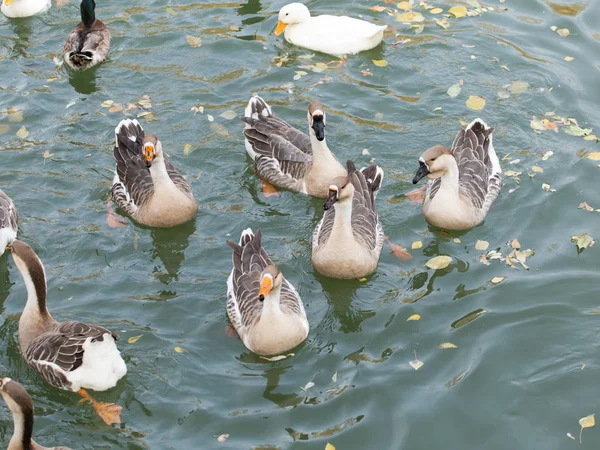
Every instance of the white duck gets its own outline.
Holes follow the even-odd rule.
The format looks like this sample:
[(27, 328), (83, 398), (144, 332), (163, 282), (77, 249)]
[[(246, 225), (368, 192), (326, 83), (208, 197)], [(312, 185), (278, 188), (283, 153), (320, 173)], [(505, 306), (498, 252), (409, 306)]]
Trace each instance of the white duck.
[(51, 0), (3, 0), (0, 9), (5, 16), (11, 18), (22, 18), (29, 17), (47, 10), (51, 7)]
[(16, 208), (12, 199), (5, 194), (1, 189), (0, 192), (0, 256), (4, 253), (5, 247), (16, 239), (17, 235), (19, 217)]
[(349, 54), (353, 54), (374, 48), (382, 41), (384, 31), (387, 25), (379, 26), (363, 20), (342, 16), (323, 15), (312, 17), (308, 8), (300, 3), (290, 3), (282, 8), (279, 13), (279, 19), (275, 32), (276, 36), (284, 32), (284, 36), (287, 42), (302, 47), (340, 57)]
[(437, 145), (427, 150), (419, 159), (419, 168), (413, 180), (414, 185), (424, 177), (429, 177), (423, 205), (423, 212), (428, 223), (437, 227), (452, 230), (461, 230), (474, 227), (484, 220), (501, 188), (501, 167), (493, 146), (492, 137), (493, 128), (488, 127), (479, 117), (469, 124), (465, 130), (460, 130), (454, 141), (451, 149), (441, 145)]

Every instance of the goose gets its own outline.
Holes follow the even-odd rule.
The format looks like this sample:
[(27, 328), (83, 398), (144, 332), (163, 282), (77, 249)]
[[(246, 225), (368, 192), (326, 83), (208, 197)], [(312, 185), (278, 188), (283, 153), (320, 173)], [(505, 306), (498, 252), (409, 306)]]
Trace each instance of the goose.
[(5, 16), (9, 18), (23, 18), (28, 17), (47, 11), (51, 6), (51, 0), (3, 0), (0, 9)]
[(114, 202), (136, 221), (144, 225), (164, 228), (173, 227), (191, 220), (197, 212), (198, 206), (189, 183), (168, 160), (163, 152), (161, 143), (154, 134), (146, 135), (137, 120), (123, 119), (115, 129), (116, 144), (114, 151), (116, 166), (111, 192)]
[(109, 53), (111, 36), (109, 31), (105, 24), (100, 20), (95, 18), (95, 12), (96, 0), (82, 0), (80, 6), (81, 22), (72, 30), (67, 39), (64, 49), (64, 60), (71, 69), (78, 71), (90, 68), (104, 61)]
[(279, 35), (283, 32), (286, 41), (297, 46), (339, 57), (371, 49), (377, 46), (382, 40), (387, 25), (379, 26), (363, 20), (342, 16), (323, 15), (312, 17), (310, 11), (303, 3), (291, 3), (286, 5), (280, 10), (275, 35)]
[(366, 277), (376, 269), (384, 241), (384, 232), (376, 208), (375, 201), (376, 195), (382, 183), (384, 174), (382, 169), (376, 165), (358, 170), (350, 159), (347, 163), (348, 176), (335, 178), (329, 188), (329, 195), (323, 207), (325, 211), (323, 218), (314, 230), (312, 242), (312, 262), (315, 269), (323, 275), (333, 278), (349, 279)]
[(307, 117), (309, 125), (309, 136), (297, 130), (273, 114), (271, 107), (260, 96), (255, 96), (250, 99), (242, 120), (246, 123), (244, 131), (246, 151), (255, 162), (255, 170), (261, 178), (275, 186), (321, 198), (327, 198), (329, 182), (334, 178), (346, 175), (346, 170), (328, 148), (325, 137), (326, 116), (324, 107), (318, 102), (314, 102), (309, 105)]
[(28, 365), (32, 367), (48, 383), (61, 389), (79, 393), (86, 400), (91, 402), (99, 415), (107, 424), (120, 422), (121, 407), (117, 405), (97, 402), (93, 400), (86, 390), (104, 391), (114, 387), (121, 378), (125, 376), (127, 368), (116, 345), (117, 335), (102, 327), (75, 321), (57, 322), (48, 311), (46, 304), (47, 288), (44, 268), (39, 258), (29, 245), (16, 239), (8, 248), (11, 252), (14, 261), (24, 280), (28, 295), (26, 304), (19, 321), (18, 336), (20, 351)]
[(250, 351), (263, 356), (276, 355), (296, 347), (306, 339), (309, 331), (309, 325), (302, 301), (297, 291), (283, 276), (280, 270), (274, 265), (262, 246), (262, 233), (258, 229), (255, 235), (249, 227), (242, 232), (238, 245), (230, 241), (226, 242), (233, 250), (233, 269), (227, 280), (227, 313), (231, 323), (245, 345)]
[(5, 377), (0, 380), (0, 393), (11, 411), (13, 416), (14, 428), (13, 434), (9, 442), (7, 450), (72, 450), (62, 446), (49, 448), (40, 445), (33, 441), (32, 436), (34, 422), (33, 407), (32, 399), (26, 390), (22, 385), (8, 377)]
[(437, 227), (450, 230), (462, 230), (471, 228), (481, 223), (485, 218), (500, 191), (502, 184), (500, 163), (493, 146), (492, 139), (493, 128), (488, 127), (484, 121), (478, 118), (467, 126), (465, 130), (460, 130), (450, 149), (441, 145), (437, 145), (427, 150), (419, 159), (419, 168), (413, 180), (413, 185), (424, 177), (428, 178), (423, 207), (424, 216), (428, 223)]
[(6, 195), (5, 191), (0, 190), (0, 256), (4, 253), (6, 246), (13, 242), (17, 236), (19, 218), (17, 210), (11, 198)]

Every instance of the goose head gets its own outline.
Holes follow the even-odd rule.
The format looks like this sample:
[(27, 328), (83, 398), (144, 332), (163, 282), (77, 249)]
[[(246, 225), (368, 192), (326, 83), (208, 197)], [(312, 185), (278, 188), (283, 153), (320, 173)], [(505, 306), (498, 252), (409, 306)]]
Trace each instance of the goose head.
[(263, 271), (261, 275), (260, 282), (259, 299), (261, 302), (265, 300), (266, 296), (272, 291), (280, 288), (282, 284), (283, 277), (280, 271), (277, 267), (273, 265), (268, 265)]
[(419, 159), (419, 167), (413, 179), (413, 184), (416, 184), (420, 180), (426, 176), (430, 179), (434, 179), (442, 177), (447, 171), (451, 165), (456, 163), (450, 149), (441, 145), (437, 145), (425, 151)]
[(143, 142), (143, 153), (144, 159), (148, 168), (150, 168), (154, 159), (158, 157), (162, 157), (162, 144), (154, 134), (149, 134), (144, 137)]
[(335, 178), (329, 188), (328, 196), (323, 208), (326, 211), (330, 209), (336, 202), (342, 202), (352, 198), (354, 191), (354, 186), (349, 181), (349, 176), (343, 176)]
[(311, 136), (315, 136), (318, 141), (323, 141), (325, 138), (325, 131), (326, 121), (325, 110), (322, 104), (316, 101), (310, 104), (308, 110), (307, 117), (310, 129)]
[(310, 18), (310, 12), (308, 8), (303, 4), (299, 3), (290, 3), (282, 8), (279, 13), (277, 26), (275, 30), (275, 35), (279, 36), (285, 29), (289, 25), (299, 23), (304, 21)]
[(33, 404), (30, 396), (22, 385), (8, 377), (0, 379), (0, 393), (4, 399), (12, 413), (16, 415), (22, 414), (25, 415), (33, 415)]

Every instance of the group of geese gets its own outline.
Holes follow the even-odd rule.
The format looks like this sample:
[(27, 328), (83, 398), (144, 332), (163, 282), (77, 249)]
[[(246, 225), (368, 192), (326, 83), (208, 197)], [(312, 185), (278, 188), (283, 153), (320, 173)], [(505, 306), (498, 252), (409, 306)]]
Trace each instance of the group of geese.
[[(296, 129), (274, 114), (270, 105), (255, 94), (249, 101), (243, 117), (245, 147), (259, 177), (275, 187), (325, 199), (323, 217), (314, 230), (312, 240), (312, 264), (317, 271), (328, 277), (344, 279), (363, 278), (376, 270), (384, 242), (384, 233), (376, 206), (376, 198), (384, 177), (383, 169), (375, 164), (358, 170), (352, 161), (342, 165), (328, 147), (325, 137), (326, 121), (325, 107), (319, 102), (310, 103), (307, 114), (308, 135)], [(102, 327), (74, 321), (56, 322), (47, 309), (46, 275), (41, 261), (29, 245), (17, 239), (18, 215), (14, 202), (0, 190), (0, 255), (8, 250), (23, 278), (27, 291), (26, 305), (19, 321), (18, 338), (20, 351), (29, 366), (50, 384), (61, 389), (77, 392), (92, 404), (99, 415), (107, 424), (120, 422), (120, 406), (95, 401), (85, 390), (105, 391), (113, 387), (128, 371), (116, 345), (117, 334)], [(242, 232), (238, 243), (226, 241), (233, 251), (233, 268), (227, 280), (227, 316), (246, 348), (259, 355), (268, 356), (283, 353), (302, 343), (308, 335), (309, 324), (300, 295), (273, 263), (263, 246), (263, 233), (248, 228)], [(454, 230), (468, 229), (482, 222), (500, 191), (502, 170), (492, 142), (492, 129), (482, 119), (476, 119), (457, 135), (451, 147), (437, 145), (422, 153), (413, 183), (428, 177), (423, 204), (424, 218), (433, 226)], [(191, 220), (199, 210), (191, 186), (168, 159), (157, 136), (146, 133), (136, 119), (123, 119), (115, 129), (115, 173), (111, 189), (112, 199), (124, 213), (136, 222), (151, 227), (173, 227)], [(276, 34), (283, 32), (290, 43), (340, 57), (372, 48), (380, 43), (386, 27), (343, 16), (311, 16), (306, 6), (293, 2), (280, 10)], [(81, 0), (81, 21), (69, 36), (63, 56), (67, 65), (76, 70), (86, 69), (103, 61), (109, 52), (110, 34), (105, 25), (94, 17), (95, 0)], [(45, 449), (32, 441), (33, 407), (31, 398), (19, 383), (4, 377), (0, 383), (0, 392), (13, 413), (15, 428), (8, 450)], [(2, 11), (7, 17), (23, 17), (43, 11), (51, 5), (49, 0), (3, 0)]]

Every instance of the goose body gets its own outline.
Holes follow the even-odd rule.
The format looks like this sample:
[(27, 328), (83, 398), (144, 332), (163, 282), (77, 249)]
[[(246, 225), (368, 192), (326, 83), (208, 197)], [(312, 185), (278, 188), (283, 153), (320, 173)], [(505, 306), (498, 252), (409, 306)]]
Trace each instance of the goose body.
[(255, 235), (251, 229), (246, 229), (242, 234), (238, 245), (228, 240), (228, 244), (233, 250), (233, 269), (227, 281), (227, 313), (231, 323), (248, 349), (260, 355), (275, 355), (294, 348), (306, 339), (309, 331), (309, 323), (299, 294), (274, 265), (262, 246), (262, 235), (259, 229)]
[(39, 445), (32, 439), (33, 427), (34, 423), (33, 404), (31, 397), (22, 385), (5, 376), (0, 382), (0, 392), (11, 412), (13, 416), (14, 428), (13, 434), (6, 450), (72, 450), (64, 446), (50, 448)]
[(330, 187), (328, 199), (324, 206), (325, 212), (323, 218), (314, 231), (312, 242), (312, 264), (318, 272), (328, 277), (346, 279), (365, 277), (376, 269), (384, 242), (384, 235), (375, 204), (376, 194), (383, 180), (383, 170), (375, 165), (357, 171), (352, 162), (348, 161), (348, 176), (334, 179)]
[(485, 218), (501, 189), (501, 167), (493, 146), (492, 138), (493, 128), (488, 127), (481, 119), (476, 119), (463, 130), (460, 130), (454, 141), (451, 149), (440, 145), (435, 146), (425, 152), (419, 160), (420, 166), (413, 180), (415, 184), (426, 175), (429, 179), (427, 185), (423, 207), (423, 212), (427, 222), (436, 227), (452, 230), (461, 230), (471, 228), (481, 223)]
[(5, 194), (1, 189), (0, 192), (0, 256), (3, 254), (7, 245), (12, 243), (17, 238), (18, 224), (19, 219), (17, 210), (12, 199)]
[(274, 186), (307, 194), (315, 197), (326, 198), (331, 180), (336, 177), (346, 175), (346, 170), (328, 148), (325, 137), (326, 118), (324, 108), (320, 103), (314, 102), (310, 105), (307, 116), (309, 124), (309, 135), (304, 134), (273, 114), (271, 107), (261, 97), (255, 96), (250, 99), (242, 120), (246, 123), (244, 131), (246, 151), (255, 162), (255, 169), (260, 177)]
[(67, 39), (64, 49), (64, 60), (71, 69), (78, 71), (90, 68), (104, 61), (109, 53), (111, 36), (109, 30), (103, 22), (95, 18), (95, 0), (82, 0), (80, 8), (81, 16), (82, 21), (72, 30)]
[(283, 31), (286, 41), (297, 46), (339, 57), (375, 48), (381, 42), (386, 26), (379, 26), (366, 21), (345, 16), (322, 15), (312, 17), (307, 7), (300, 3), (292, 3), (283, 7), (279, 13), (279, 20), (274, 34), (279, 35)]
[(1, 0), (2, 2), (0, 9), (5, 16), (9, 18), (23, 18), (28, 17), (47, 11), (51, 6), (51, 0)]
[(189, 183), (168, 160), (162, 151), (162, 145), (155, 135), (146, 135), (137, 120), (125, 119), (115, 128), (116, 145), (114, 149), (116, 168), (111, 192), (114, 202), (138, 223), (154, 227), (171, 227), (190, 221), (197, 212), (198, 206)]

